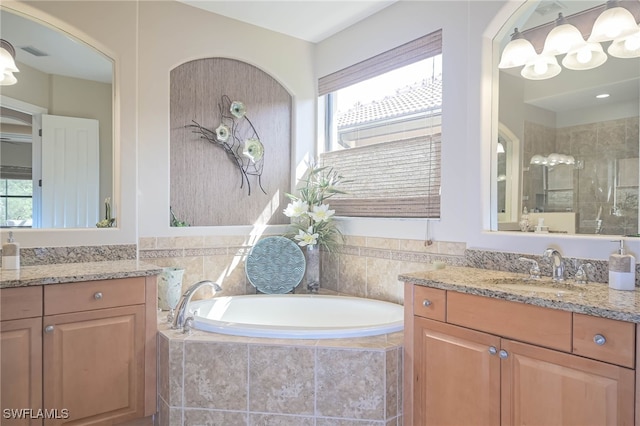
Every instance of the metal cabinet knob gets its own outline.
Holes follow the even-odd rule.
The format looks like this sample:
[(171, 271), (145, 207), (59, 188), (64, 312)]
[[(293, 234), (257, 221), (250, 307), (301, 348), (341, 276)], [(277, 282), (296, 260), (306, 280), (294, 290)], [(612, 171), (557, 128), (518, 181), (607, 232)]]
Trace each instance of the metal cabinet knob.
[(594, 343), (597, 345), (601, 346), (605, 344), (606, 342), (606, 338), (602, 335), (600, 334), (596, 334), (593, 338)]
[(94, 295), (94, 299), (96, 300), (100, 300), (104, 297), (103, 296), (102, 292), (96, 292)]
[(496, 350), (498, 349), (494, 346), (490, 346), (488, 350), (489, 354), (492, 355), (496, 355), (498, 351)]
[(44, 330), (45, 333), (52, 333), (54, 331), (54, 327), (53, 325), (49, 325), (45, 327)]
[(428, 307), (433, 303), (430, 300), (426, 299), (424, 299), (422, 303), (424, 307)]
[(499, 353), (499, 357), (502, 359), (504, 359), (508, 358), (509, 355), (507, 351), (505, 350), (500, 350)]

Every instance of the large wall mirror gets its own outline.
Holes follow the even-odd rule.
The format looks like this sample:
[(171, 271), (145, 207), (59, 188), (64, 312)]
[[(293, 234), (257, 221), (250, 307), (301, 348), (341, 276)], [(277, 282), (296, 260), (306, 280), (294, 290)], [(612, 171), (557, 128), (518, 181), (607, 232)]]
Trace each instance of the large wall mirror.
[(0, 86), (1, 137), (0, 154), (0, 226), (27, 228), (94, 228), (105, 215), (105, 201), (113, 196), (114, 181), (113, 152), (113, 61), (89, 45), (46, 23), (6, 8), (0, 8), (0, 38), (10, 43), (15, 51), (15, 61), (19, 72), (14, 74), (17, 80), (16, 84)]
[[(640, 1), (620, 1), (618, 5), (629, 12), (635, 27), (611, 40), (596, 41), (595, 21), (607, 9), (603, 1), (567, 1), (563, 2), (527, 1), (505, 25), (495, 41), (499, 84), (498, 118), (493, 149), (492, 183), (495, 211), (493, 229), (503, 230), (581, 234), (638, 235), (639, 136), (640, 86)], [(518, 44), (530, 43), (534, 51), (518, 66), (515, 62), (505, 63), (505, 48), (512, 44), (512, 39), (519, 39)], [(550, 32), (558, 33), (562, 25), (575, 27), (579, 39), (566, 39), (560, 50), (552, 51)], [(513, 37), (515, 27), (520, 34)], [(522, 223), (523, 214), (528, 223)]]

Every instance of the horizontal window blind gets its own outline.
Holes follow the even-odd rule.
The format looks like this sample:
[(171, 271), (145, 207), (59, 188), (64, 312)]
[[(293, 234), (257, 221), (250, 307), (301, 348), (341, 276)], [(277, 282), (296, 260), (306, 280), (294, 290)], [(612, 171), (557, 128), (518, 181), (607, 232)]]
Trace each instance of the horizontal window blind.
[(350, 181), (341, 185), (340, 189), (344, 190), (348, 194), (338, 194), (329, 200), (330, 208), (336, 210), (336, 215), (358, 217), (409, 217), (436, 218), (440, 217), (441, 151), (441, 134), (417, 137), (412, 139), (389, 142), (368, 146), (324, 153), (320, 155), (321, 165), (332, 167)]
[(32, 167), (9, 166), (5, 165), (6, 166), (0, 166), (0, 178), (3, 179), (29, 180), (32, 179)]
[(439, 30), (358, 63), (341, 70), (320, 78), (318, 81), (318, 89), (319, 97), (340, 89), (374, 77), (409, 64), (440, 54), (442, 51), (442, 31)]

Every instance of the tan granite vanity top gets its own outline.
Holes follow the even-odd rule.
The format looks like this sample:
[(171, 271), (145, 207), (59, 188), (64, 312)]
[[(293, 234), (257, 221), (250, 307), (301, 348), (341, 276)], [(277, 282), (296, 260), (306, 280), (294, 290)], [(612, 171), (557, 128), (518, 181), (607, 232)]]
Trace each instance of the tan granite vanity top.
[[(464, 267), (447, 266), (443, 269), (433, 269), (415, 273), (401, 274), (397, 279), (412, 284), (455, 291), (556, 309), (631, 322), (640, 323), (640, 288), (633, 291), (622, 291), (610, 289), (607, 284), (600, 283), (576, 284), (574, 280), (565, 280), (572, 287), (572, 291), (544, 292), (539, 292), (534, 289), (515, 289), (499, 284), (507, 282), (511, 279), (524, 279), (528, 277), (524, 274)], [(521, 282), (525, 285), (552, 285), (550, 277), (543, 277), (541, 281)]]
[(160, 267), (135, 260), (119, 260), (117, 261), (85, 262), (81, 263), (54, 264), (38, 266), (27, 266), (17, 270), (10, 270), (0, 269), (0, 288), (4, 288), (65, 283), (148, 276), (158, 274), (162, 271)]

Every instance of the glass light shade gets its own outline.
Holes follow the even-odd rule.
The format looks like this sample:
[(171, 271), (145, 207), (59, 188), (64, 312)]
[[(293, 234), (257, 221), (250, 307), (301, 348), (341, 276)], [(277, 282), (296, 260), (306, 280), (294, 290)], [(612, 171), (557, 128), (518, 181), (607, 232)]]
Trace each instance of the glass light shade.
[(541, 155), (537, 154), (531, 157), (530, 164), (539, 165), (544, 165), (542, 164), (546, 163), (546, 158)]
[(565, 68), (573, 70), (587, 70), (595, 68), (603, 64), (607, 60), (607, 56), (604, 52), (600, 43), (584, 43), (584, 45), (578, 47), (567, 53), (567, 54), (562, 61), (562, 64)]
[(532, 80), (542, 80), (554, 77), (562, 71), (554, 55), (541, 55), (537, 55), (537, 56), (525, 65), (521, 72), (522, 77)]
[(5, 86), (12, 85), (17, 83), (17, 80), (15, 76), (14, 76), (12, 72), (5, 72), (7, 73), (0, 74), (0, 86)]
[(517, 67), (524, 65), (536, 56), (536, 52), (532, 44), (527, 40), (523, 38), (517, 38), (511, 40), (504, 48), (498, 68), (503, 69)]
[(607, 8), (599, 15), (594, 24), (590, 35), (587, 42), (600, 42), (609, 41), (632, 34), (637, 30), (638, 26), (633, 15), (627, 9), (618, 6), (614, 6), (616, 2), (607, 1)]
[(583, 36), (577, 28), (570, 24), (563, 24), (556, 27), (550, 31), (546, 38), (542, 54), (555, 55), (565, 54), (577, 46), (585, 43)]
[(503, 144), (500, 142), (498, 142), (497, 147), (497, 152), (498, 154), (503, 153), (505, 153), (505, 149)]
[(609, 47), (607, 51), (610, 55), (619, 58), (631, 58), (640, 57), (640, 26), (639, 24), (637, 32), (614, 40)]
[(17, 72), (19, 71), (16, 65), (13, 57), (9, 51), (3, 47), (0, 47), (0, 73), (11, 72)]

